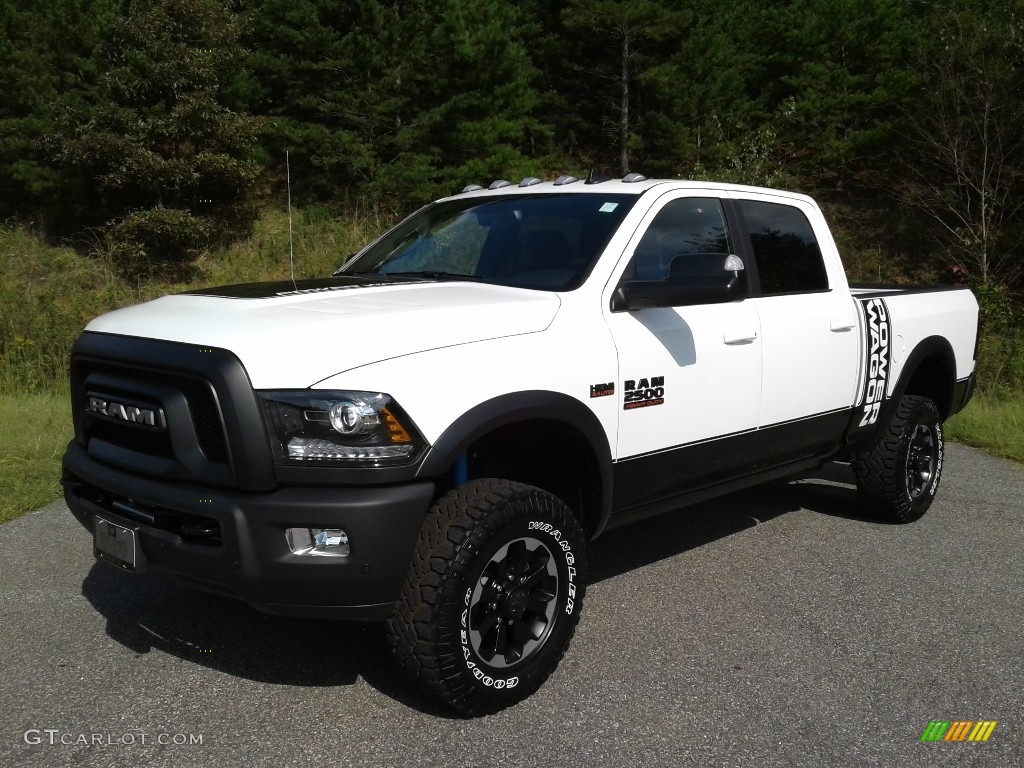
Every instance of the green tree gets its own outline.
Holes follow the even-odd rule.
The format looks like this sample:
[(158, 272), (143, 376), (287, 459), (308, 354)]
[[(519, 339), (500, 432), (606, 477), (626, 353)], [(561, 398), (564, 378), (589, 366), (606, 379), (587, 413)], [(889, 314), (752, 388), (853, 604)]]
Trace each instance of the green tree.
[(792, 145), (795, 169), (818, 186), (841, 186), (858, 180), (874, 184), (890, 163), (891, 136), (916, 77), (904, 55), (919, 41), (919, 21), (904, 0), (795, 0), (773, 10), (770, 16), (776, 42), (770, 62), (770, 78), (761, 86), (766, 113), (776, 112), (781, 104), (787, 105), (784, 129)]
[(977, 0), (956, 0), (926, 16), (927, 32), (914, 53), (914, 64), (923, 77), (917, 97), (905, 113), (907, 140), (902, 158), (903, 177), (895, 187), (903, 200), (924, 214), (938, 234), (938, 239), (954, 264), (983, 286), (1015, 283), (1024, 272), (1024, 258), (1020, 244), (1024, 235), (1024, 15), (1024, 2), (988, 3)]
[(519, 7), (497, 0), (447, 0), (438, 3), (413, 0), (401, 3), (360, 0), (343, 2), (300, 0), (259, 0), (248, 45), (253, 51), (235, 89), (242, 104), (253, 112), (273, 118), (275, 127), (264, 142), (271, 163), (279, 166), (286, 150), (292, 153), (293, 187), (300, 197), (351, 200), (367, 194), (376, 206), (396, 212), (429, 197), (449, 192), (472, 180), (527, 168), (538, 124), (533, 115), (538, 101), (532, 84), (533, 70), (522, 41), (529, 28)]
[(576, 68), (582, 76), (576, 87), (589, 97), (600, 93), (598, 104), (590, 103), (591, 120), (602, 126), (617, 150), (617, 163), (624, 174), (630, 171), (632, 154), (641, 141), (643, 112), (636, 107), (638, 84), (648, 80), (666, 81), (672, 79), (672, 68), (662, 63), (666, 51), (679, 46), (689, 16), (678, 7), (680, 3), (651, 0), (569, 0), (562, 14), (562, 23), (575, 37), (583, 54)]
[(63, 116), (65, 129), (61, 138), (60, 160), (76, 175), (86, 205), (80, 225), (98, 225), (111, 246), (140, 263), (183, 262), (203, 247), (247, 233), (255, 214), (253, 199), (259, 169), (250, 156), (259, 128), (258, 121), (225, 107), (223, 89), (241, 55), (238, 41), (244, 17), (218, 0), (141, 0), (130, 5), (127, 14), (114, 24), (110, 43), (104, 49), (105, 74), (100, 78), (97, 102), (81, 109), (70, 105)]
[[(431, 163), (436, 169), (425, 187), (433, 193), (449, 193), (474, 180), (489, 180), (503, 175), (518, 176), (537, 171), (530, 158), (539, 124), (535, 116), (539, 101), (534, 85), (535, 72), (522, 39), (529, 28), (516, 5), (499, 0), (447, 0), (437, 3), (423, 3), (419, 12), (405, 19), (397, 55), (410, 58), (402, 64), (408, 74), (403, 81), (408, 114), (387, 162), (417, 168)], [(422, 23), (432, 30), (424, 35)]]
[(394, 76), (384, 64), (381, 45), (388, 28), (387, 9), (377, 2), (329, 0), (260, 0), (254, 4), (253, 21), (246, 36), (248, 52), (232, 89), (239, 108), (270, 119), (272, 125), (262, 140), (266, 164), (283, 172), (286, 151), (290, 153), (294, 193), (302, 201), (327, 200), (356, 193), (376, 173), (375, 147), (390, 128), (388, 111)]
[(8, 0), (0, 5), (0, 90), (3, 96), (0, 100), (0, 219), (11, 216), (32, 217), (53, 212), (51, 220), (60, 218), (61, 204), (67, 193), (62, 175), (54, 168), (43, 139), (57, 129), (57, 103), (81, 104), (94, 88), (98, 77), (95, 51), (119, 13), (120, 0)]
[(663, 60), (641, 81), (646, 97), (642, 167), (645, 173), (666, 176), (706, 176), (755, 182), (743, 169), (751, 164), (746, 158), (753, 154), (777, 166), (786, 160), (768, 138), (779, 133), (779, 124), (769, 116), (775, 105), (761, 97), (772, 40), (763, 31), (769, 27), (770, 10), (755, 2), (716, 3), (709, 0), (694, 0), (686, 5), (691, 15), (688, 24), (665, 42)]

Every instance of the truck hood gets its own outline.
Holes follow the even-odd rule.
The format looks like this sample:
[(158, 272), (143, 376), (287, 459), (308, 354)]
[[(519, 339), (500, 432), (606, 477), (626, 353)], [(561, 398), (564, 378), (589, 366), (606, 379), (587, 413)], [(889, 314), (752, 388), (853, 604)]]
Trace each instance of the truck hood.
[(439, 348), (541, 331), (550, 325), (561, 303), (554, 293), (467, 282), (368, 283), (366, 279), (332, 278), (323, 280), (243, 285), (168, 296), (99, 316), (86, 327), (88, 331), (165, 340), (228, 349), (244, 364), (254, 388), (305, 388), (335, 374), (386, 359)]

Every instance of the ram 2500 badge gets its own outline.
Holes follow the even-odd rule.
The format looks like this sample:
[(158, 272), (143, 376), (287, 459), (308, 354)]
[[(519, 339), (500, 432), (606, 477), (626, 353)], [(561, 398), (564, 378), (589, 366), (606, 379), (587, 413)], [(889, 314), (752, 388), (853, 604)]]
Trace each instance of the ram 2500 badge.
[(767, 189), (630, 176), (620, 180), (501, 181), (432, 203), (406, 219), (324, 279), (199, 290), (119, 310), (91, 321), (74, 348), (71, 373), (75, 434), (62, 464), (69, 509), (91, 533), (96, 555), (130, 573), (158, 571), (273, 613), (385, 621), (390, 643), (401, 665), (449, 705), (467, 714), (491, 713), (529, 696), (557, 666), (577, 625), (587, 583), (587, 541), (622, 522), (839, 460), (849, 460), (868, 510), (898, 524), (920, 518), (933, 501), (944, 469), (942, 421), (965, 406), (973, 392), (978, 304), (967, 289), (848, 286), (836, 246), (818, 206), (806, 196)]

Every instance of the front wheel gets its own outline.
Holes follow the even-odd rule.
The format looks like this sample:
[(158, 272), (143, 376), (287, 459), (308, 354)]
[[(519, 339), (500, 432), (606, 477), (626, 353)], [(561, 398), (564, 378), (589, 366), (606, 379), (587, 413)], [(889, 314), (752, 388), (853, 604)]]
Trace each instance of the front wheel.
[(575, 517), (560, 499), (539, 488), (503, 480), (482, 479), (469, 482), (440, 498), (425, 520), (403, 590), (387, 626), (390, 646), (401, 664), (444, 702), (466, 715), (492, 714), (522, 700), (537, 690), (554, 670), (567, 649), (579, 618), (585, 587), (585, 538)]
[(934, 403), (926, 397), (906, 395), (902, 398), (892, 419), (884, 432), (882, 439), (869, 451), (854, 456), (852, 464), (856, 474), (858, 489), (870, 512), (883, 519), (899, 523), (913, 522), (924, 515), (934, 499), (941, 477), (943, 465), (943, 436), (939, 413)]

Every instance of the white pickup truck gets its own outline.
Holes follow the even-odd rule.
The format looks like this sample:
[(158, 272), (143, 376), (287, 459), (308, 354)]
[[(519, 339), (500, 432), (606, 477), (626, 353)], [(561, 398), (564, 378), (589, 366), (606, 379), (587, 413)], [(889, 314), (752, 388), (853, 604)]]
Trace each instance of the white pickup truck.
[(936, 493), (943, 467), (942, 421), (963, 408), (973, 394), (978, 304), (967, 289), (848, 286), (834, 241), (816, 203), (804, 195), (759, 188), (629, 176), (622, 179), (500, 181), (429, 204), (364, 249), (328, 278), (199, 290), (112, 312), (91, 322), (74, 348), (71, 373), (75, 435), (63, 460), (63, 479), (68, 507), (91, 533), (96, 556), (130, 572), (159, 571), (274, 613), (386, 621), (388, 637), (400, 663), (451, 707), (468, 714), (491, 713), (525, 698), (548, 678), (569, 645), (585, 597), (587, 542), (615, 524), (839, 460), (850, 461), (867, 508), (888, 521), (909, 522), (924, 514)]

